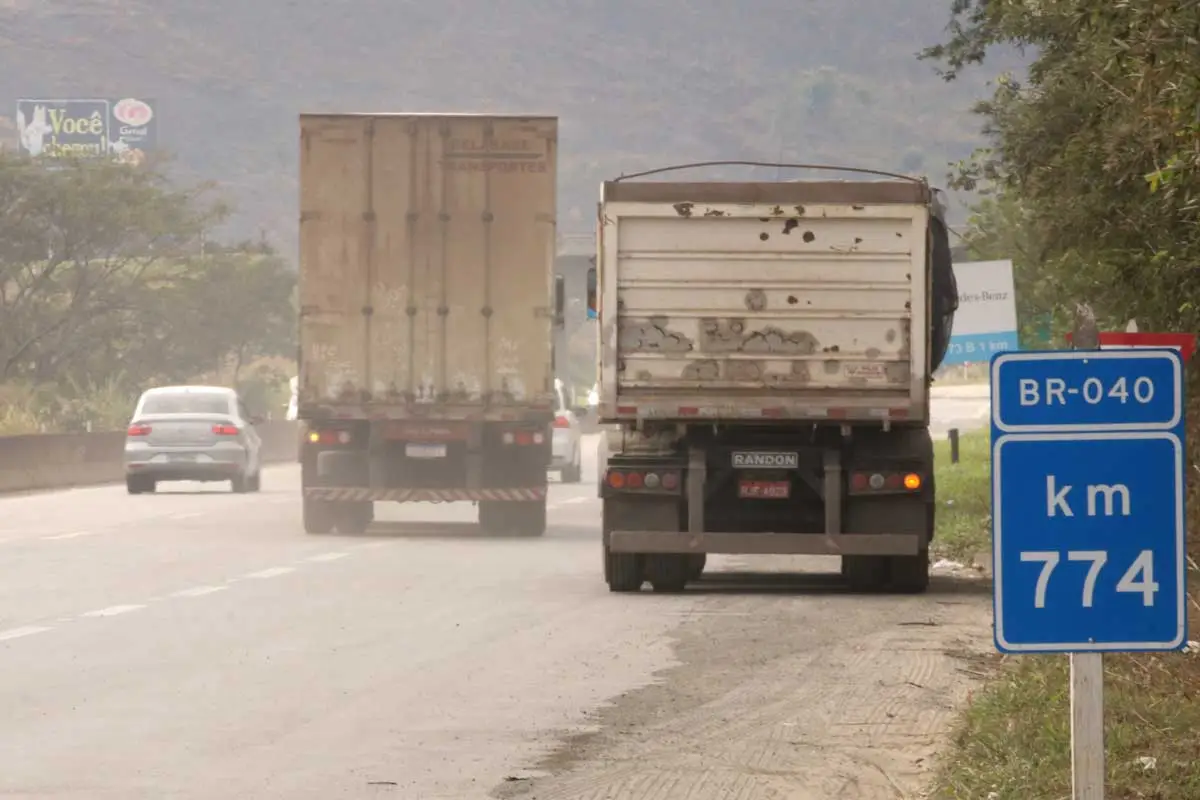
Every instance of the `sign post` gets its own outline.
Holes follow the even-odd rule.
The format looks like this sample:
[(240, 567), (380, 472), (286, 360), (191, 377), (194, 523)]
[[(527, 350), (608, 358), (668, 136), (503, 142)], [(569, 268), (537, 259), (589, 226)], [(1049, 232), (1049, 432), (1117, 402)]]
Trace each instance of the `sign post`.
[(1183, 355), (1177, 349), (1137, 349), (1000, 353), (991, 360), (994, 628), (996, 647), (1004, 653), (1067, 653), (1071, 655), (1072, 772), (1075, 800), (1102, 800), (1104, 787), (1103, 652), (1177, 651), (1186, 645)]

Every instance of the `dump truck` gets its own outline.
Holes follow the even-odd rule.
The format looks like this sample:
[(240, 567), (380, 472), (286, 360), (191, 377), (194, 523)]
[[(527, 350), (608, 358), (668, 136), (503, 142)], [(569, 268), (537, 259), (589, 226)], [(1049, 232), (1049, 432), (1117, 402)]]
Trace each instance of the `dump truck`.
[(603, 503), (603, 574), (611, 591), (678, 591), (702, 575), (708, 554), (841, 555), (843, 577), (856, 589), (917, 593), (927, 589), (935, 509), (933, 449), (929, 428), (931, 375), (945, 355), (958, 303), (941, 194), (925, 181), (882, 173), (855, 180), (748, 182), (674, 182), (630, 177), (603, 183), (599, 205), (596, 270), (588, 275), (588, 308), (599, 320), (600, 421), (608, 427), (600, 447), (599, 493)]
[(460, 114), (301, 114), (300, 119), (300, 275), (298, 416), (303, 426), (301, 457), (304, 528), (311, 533), (361, 531), (374, 520), (374, 502), (474, 502), (483, 528), (535, 536), (545, 531), (547, 482), (555, 404), (552, 330), (563, 323), (563, 280), (555, 275), (557, 131), (556, 117)]

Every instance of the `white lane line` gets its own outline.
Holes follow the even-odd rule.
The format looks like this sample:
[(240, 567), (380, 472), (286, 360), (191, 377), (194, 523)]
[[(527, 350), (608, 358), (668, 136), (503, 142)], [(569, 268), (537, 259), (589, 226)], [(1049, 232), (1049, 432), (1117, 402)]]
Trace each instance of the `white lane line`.
[(49, 541), (70, 539), (94, 535), (93, 531), (84, 530), (67, 533), (42, 537), (43, 540)]
[(26, 626), (0, 631), (0, 641), (5, 641), (24, 637), (52, 630), (50, 627), (36, 626)]
[(103, 617), (114, 616), (127, 613), (145, 608), (145, 605), (118, 605), (83, 613), (81, 617)]
[(559, 502), (561, 503), (555, 504), (559, 506), (567, 505), (585, 503), (593, 499), (590, 497), (575, 497)]
[(291, 567), (275, 567), (248, 574), (245, 578), (256, 578), (263, 579), (272, 578), (296, 571)]
[(198, 597), (207, 595), (222, 591), (228, 588), (227, 586), (201, 586), (179, 591), (171, 594), (172, 597)]
[(304, 561), (311, 562), (331, 562), (345, 557), (349, 555), (349, 552), (330, 552), (316, 555), (305, 558)]

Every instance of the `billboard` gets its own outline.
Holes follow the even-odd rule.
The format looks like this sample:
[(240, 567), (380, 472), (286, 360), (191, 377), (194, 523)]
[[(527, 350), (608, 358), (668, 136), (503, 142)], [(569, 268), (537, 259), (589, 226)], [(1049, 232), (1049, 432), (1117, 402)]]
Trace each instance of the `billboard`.
[(139, 165), (157, 145), (157, 117), (152, 100), (127, 97), (118, 99), (79, 99), (25, 98), (17, 101), (16, 118), (20, 151), (31, 156), (49, 159), (82, 158), (110, 158), (118, 162)]
[(1011, 260), (954, 263), (953, 268), (959, 292), (959, 307), (954, 319), (953, 332), (943, 364), (952, 365), (987, 361), (996, 352), (1018, 350), (1018, 334), (1012, 264)]

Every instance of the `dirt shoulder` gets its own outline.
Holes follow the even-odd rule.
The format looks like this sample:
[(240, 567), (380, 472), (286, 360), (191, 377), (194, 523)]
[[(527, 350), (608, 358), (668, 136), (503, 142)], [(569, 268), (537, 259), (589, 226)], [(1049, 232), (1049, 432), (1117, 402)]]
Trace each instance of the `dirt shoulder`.
[[(715, 563), (698, 610), (686, 613), (674, 641), (678, 664), (662, 673), (657, 684), (626, 694), (594, 716), (595, 731), (570, 738), (527, 774), (517, 773), (493, 792), (499, 798), (646, 800), (789, 798), (887, 800), (913, 796), (928, 783), (932, 756), (941, 745), (954, 715), (979, 677), (972, 660), (989, 646), (989, 588), (980, 578), (938, 574), (929, 593), (923, 597), (854, 596), (839, 588), (836, 559), (759, 558)], [(684, 614), (678, 597), (646, 595), (621, 601), (643, 603), (648, 614)], [(759, 572), (732, 574), (719, 572), (735, 566)]]

